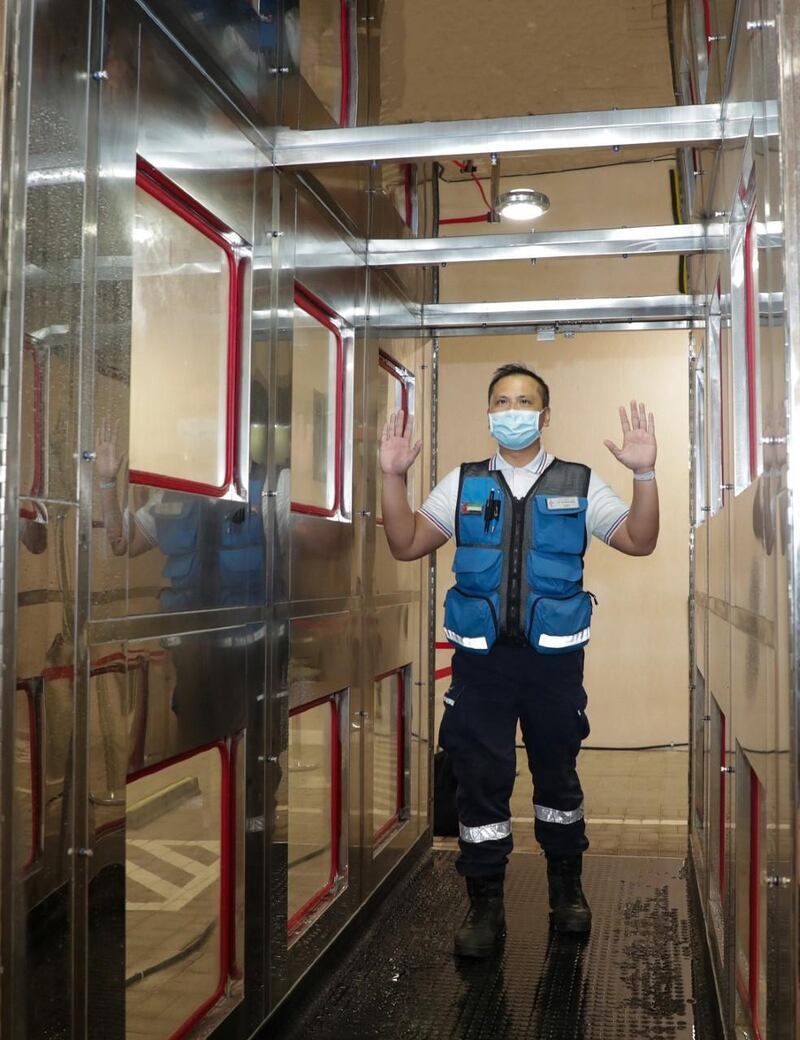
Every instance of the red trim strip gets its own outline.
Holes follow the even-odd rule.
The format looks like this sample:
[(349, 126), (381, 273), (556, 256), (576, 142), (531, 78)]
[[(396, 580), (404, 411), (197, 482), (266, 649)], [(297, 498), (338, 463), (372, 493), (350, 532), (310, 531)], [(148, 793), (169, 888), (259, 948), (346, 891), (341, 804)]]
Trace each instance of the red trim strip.
[(435, 670), (434, 675), (434, 679), (437, 680), (451, 676), (452, 676), (452, 666), (448, 666)]
[(755, 478), (757, 470), (757, 398), (756, 394), (757, 384), (756, 356), (757, 350), (757, 306), (755, 296), (755, 282), (753, 269), (754, 259), (753, 238), (755, 207), (753, 200), (747, 219), (744, 244), (745, 337), (747, 384), (749, 471), (751, 481)]
[(220, 754), (221, 782), (220, 853), (220, 975), (218, 983), (213, 993), (169, 1036), (168, 1040), (179, 1040), (187, 1034), (223, 996), (228, 978), (230, 965), (230, 920), (232, 909), (230, 885), (231, 845), (232, 828), (231, 823), (231, 764), (227, 746), (222, 742), (212, 742), (128, 775), (128, 783), (194, 757), (206, 751), (217, 749)]
[(335, 337), (337, 353), (336, 360), (334, 478), (334, 499), (332, 507), (328, 508), (292, 501), (291, 512), (332, 518), (340, 511), (342, 503), (344, 432), (344, 351), (342, 333), (335, 320), (342, 320), (316, 297), (298, 283), (295, 287), (294, 303), (302, 310), (330, 331)]
[(438, 225), (470, 223), (481, 223), (490, 221), (491, 213), (489, 212), (479, 215), (471, 216), (448, 218), (440, 219)]
[(441, 642), (437, 641), (435, 644), (435, 650), (454, 650), (455, 646), (451, 643), (447, 641)]
[(340, 41), (341, 81), (339, 126), (343, 127), (349, 125), (349, 113), (351, 88), (350, 37), (350, 24), (347, 0), (340, 0)]
[(225, 430), (225, 470), (222, 484), (218, 485), (172, 477), (168, 475), (139, 470), (130, 470), (128, 480), (132, 483), (215, 497), (223, 496), (236, 478), (235, 467), (236, 439), (236, 417), (241, 326), (242, 296), (240, 286), (241, 267), (231, 245), (223, 236), (229, 229), (193, 198), (140, 157), (137, 157), (136, 185), (219, 247), (227, 258), (229, 273), (226, 409)]
[(761, 880), (760, 876), (761, 848), (761, 786), (755, 771), (750, 766), (750, 838), (749, 893), (750, 908), (749, 917), (749, 979), (748, 992), (753, 1028), (757, 1040), (761, 1040), (759, 997), (760, 954), (761, 950), (760, 934), (761, 914)]
[(287, 931), (290, 933), (296, 930), (301, 921), (311, 913), (332, 891), (339, 875), (341, 822), (342, 816), (341, 777), (342, 759), (339, 726), (339, 705), (337, 692), (296, 707), (289, 712), (290, 718), (329, 703), (331, 710), (331, 796), (330, 811), (331, 833), (331, 859), (328, 879), (321, 889), (317, 892), (287, 920)]
[(710, 0), (703, 0), (704, 28), (707, 51), (707, 56), (710, 57), (713, 40), (712, 39), (711, 19)]

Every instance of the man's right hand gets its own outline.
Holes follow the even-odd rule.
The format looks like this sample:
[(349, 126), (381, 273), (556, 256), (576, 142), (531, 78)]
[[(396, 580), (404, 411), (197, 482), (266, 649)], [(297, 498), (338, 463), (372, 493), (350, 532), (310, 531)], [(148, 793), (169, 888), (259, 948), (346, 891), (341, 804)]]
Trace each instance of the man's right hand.
[(407, 417), (403, 411), (390, 413), (382, 433), (379, 454), (380, 467), (383, 474), (403, 476), (413, 464), (422, 449), (422, 440), (412, 444), (413, 427), (414, 422), (412, 417)]

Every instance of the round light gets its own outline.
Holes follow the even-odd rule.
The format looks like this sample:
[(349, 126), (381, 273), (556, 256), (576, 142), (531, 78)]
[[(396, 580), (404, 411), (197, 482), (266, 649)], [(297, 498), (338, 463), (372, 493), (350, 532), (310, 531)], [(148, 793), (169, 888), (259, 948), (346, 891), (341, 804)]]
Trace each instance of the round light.
[(544, 193), (528, 188), (518, 188), (500, 194), (497, 201), (496, 211), (501, 217), (519, 221), (534, 220), (550, 209), (550, 200)]

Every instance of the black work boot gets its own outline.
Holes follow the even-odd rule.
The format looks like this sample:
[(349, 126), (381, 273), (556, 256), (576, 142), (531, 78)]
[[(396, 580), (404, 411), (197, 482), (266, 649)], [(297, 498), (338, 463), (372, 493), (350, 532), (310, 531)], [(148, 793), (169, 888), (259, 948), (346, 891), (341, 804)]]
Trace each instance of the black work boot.
[(460, 956), (481, 958), (491, 956), (505, 933), (505, 920), (503, 900), (503, 876), (494, 876), (486, 878), (466, 878), (467, 888), (470, 900), (470, 907), (461, 926), (456, 932), (454, 949), (456, 954)]
[(581, 884), (582, 856), (578, 854), (565, 857), (547, 856), (547, 868), (551, 914), (551, 921), (556, 931), (575, 933), (588, 933), (591, 928), (591, 911), (584, 895)]

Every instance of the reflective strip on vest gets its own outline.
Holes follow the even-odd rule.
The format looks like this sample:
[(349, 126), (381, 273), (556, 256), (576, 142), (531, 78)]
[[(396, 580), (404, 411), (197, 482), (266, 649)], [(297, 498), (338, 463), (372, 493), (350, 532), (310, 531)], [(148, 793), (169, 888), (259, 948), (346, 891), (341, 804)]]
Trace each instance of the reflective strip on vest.
[(538, 643), (539, 646), (556, 649), (584, 643), (588, 641), (590, 637), (590, 628), (587, 627), (579, 632), (570, 635), (562, 636), (558, 636), (542, 633), (539, 638)]
[(534, 809), (536, 819), (546, 822), (567, 825), (575, 823), (581, 820), (584, 815), (583, 805), (574, 810), (566, 811), (551, 808), (535, 804)]
[(488, 649), (488, 644), (485, 637), (470, 637), (462, 636), (444, 627), (444, 632), (450, 641), (469, 649), (480, 649), (484, 650)]
[(460, 838), (464, 841), (470, 843), (480, 843), (505, 838), (511, 836), (511, 819), (502, 822), (470, 827), (459, 823)]

